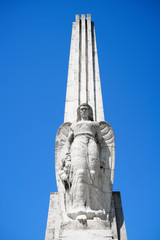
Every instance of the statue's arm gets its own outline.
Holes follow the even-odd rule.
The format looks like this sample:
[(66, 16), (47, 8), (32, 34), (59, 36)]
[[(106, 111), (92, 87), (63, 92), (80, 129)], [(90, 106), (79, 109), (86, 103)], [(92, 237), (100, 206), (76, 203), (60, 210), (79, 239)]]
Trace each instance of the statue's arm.
[(66, 152), (65, 153), (66, 157), (69, 156), (70, 156), (70, 150), (72, 142), (73, 142), (74, 136), (72, 128), (70, 128), (70, 129), (67, 141), (66, 142)]
[(104, 167), (106, 166), (105, 159), (103, 159), (103, 157), (101, 153), (102, 153), (102, 149), (104, 148), (104, 139), (103, 139), (101, 131), (100, 126), (101, 125), (97, 124), (97, 129), (96, 134), (97, 142), (99, 143), (100, 147), (100, 167), (106, 168)]
[(97, 124), (96, 129), (96, 136), (97, 142), (101, 145), (102, 140), (102, 136), (101, 131), (99, 124)]

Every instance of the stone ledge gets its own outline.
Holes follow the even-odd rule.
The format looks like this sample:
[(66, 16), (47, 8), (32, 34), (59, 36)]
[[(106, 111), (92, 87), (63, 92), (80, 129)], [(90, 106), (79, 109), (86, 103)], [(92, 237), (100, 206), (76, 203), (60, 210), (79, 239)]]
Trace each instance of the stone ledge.
[(73, 220), (72, 221), (62, 222), (61, 225), (61, 229), (64, 230), (71, 230), (69, 229), (75, 230), (80, 229), (87, 230), (91, 229), (90, 230), (94, 229), (94, 230), (98, 229), (96, 230), (102, 229), (100, 230), (106, 229), (104, 230), (109, 229), (110, 229), (110, 223), (109, 221), (99, 220), (87, 220), (87, 225), (84, 225), (79, 222), (80, 221)]

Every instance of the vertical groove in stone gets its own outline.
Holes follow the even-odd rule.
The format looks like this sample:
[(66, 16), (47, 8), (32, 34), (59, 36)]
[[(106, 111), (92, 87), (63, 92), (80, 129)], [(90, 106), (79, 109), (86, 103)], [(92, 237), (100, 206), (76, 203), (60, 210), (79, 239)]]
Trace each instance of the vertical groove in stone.
[[(80, 88), (79, 84), (80, 84), (79, 80), (80, 64), (80, 51), (79, 47), (80, 41), (80, 22), (79, 15), (76, 15), (76, 23), (75, 23), (76, 25), (75, 36), (76, 34), (75, 39), (75, 45), (74, 62), (74, 91), (72, 93), (74, 96), (73, 109), (77, 109), (78, 105), (79, 107), (80, 98), (80, 94), (79, 90)], [(76, 111), (71, 110), (73, 111), (73, 118), (76, 119)]]
[(92, 49), (93, 63), (92, 61), (93, 69), (93, 91), (94, 89), (93, 95), (94, 93), (93, 97), (94, 101), (95, 115), (95, 121), (97, 121), (97, 113), (96, 98), (96, 82), (95, 84), (96, 80), (95, 65), (95, 40), (94, 36), (95, 38), (94, 33), (94, 22), (91, 22), (91, 26), (92, 42)]
[(81, 29), (82, 27), (81, 20), (80, 18), (79, 29), (79, 83), (78, 87), (79, 87), (78, 91), (79, 97), (79, 103), (78, 101), (79, 104), (77, 105), (80, 105), (80, 98), (81, 84)]
[(85, 38), (86, 44), (86, 52), (85, 50), (86, 56), (86, 103), (88, 103), (88, 36), (87, 31), (88, 33), (87, 23), (87, 19), (85, 19), (85, 32), (86, 40)]
[(86, 92), (87, 92), (86, 85), (86, 31), (85, 16), (83, 13), (81, 16), (81, 72), (80, 85), (81, 83), (80, 92), (80, 103), (84, 103), (87, 102), (86, 95), (87, 95)]
[(87, 46), (88, 44), (88, 50), (87, 48), (88, 52), (88, 104), (92, 107), (93, 111), (93, 116), (95, 120), (95, 101), (94, 86), (93, 69), (93, 53), (92, 34), (91, 20), (91, 16), (89, 13), (87, 16), (87, 32), (88, 42)]

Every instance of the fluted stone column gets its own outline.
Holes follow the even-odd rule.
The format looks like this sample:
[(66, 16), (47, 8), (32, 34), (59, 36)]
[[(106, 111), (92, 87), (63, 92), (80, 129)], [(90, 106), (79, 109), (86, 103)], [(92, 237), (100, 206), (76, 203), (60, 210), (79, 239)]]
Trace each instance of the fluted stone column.
[(100, 121), (104, 120), (104, 115), (102, 97), (100, 79), (98, 60), (97, 47), (96, 42), (94, 22), (91, 22), (91, 15), (87, 13), (87, 19), (83, 13), (79, 19), (79, 15), (76, 15), (76, 22), (73, 23), (70, 53), (68, 74), (67, 89), (66, 98), (65, 111), (64, 122), (73, 122), (76, 118), (76, 110), (78, 106), (82, 103), (87, 103), (92, 106), (95, 121)]

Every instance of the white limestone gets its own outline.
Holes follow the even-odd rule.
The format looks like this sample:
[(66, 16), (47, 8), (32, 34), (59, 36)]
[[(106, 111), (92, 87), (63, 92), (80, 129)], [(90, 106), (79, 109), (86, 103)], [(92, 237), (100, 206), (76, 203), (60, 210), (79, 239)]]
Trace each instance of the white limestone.
[(67, 86), (65, 110), (64, 122), (72, 122), (76, 120), (76, 110), (81, 103), (87, 103), (91, 106), (93, 110), (94, 120), (99, 121), (103, 121), (104, 117), (102, 97), (99, 70), (97, 49), (95, 33), (94, 24), (91, 20), (91, 16), (92, 15), (88, 14), (86, 19), (83, 13), (80, 20), (79, 15), (76, 15), (76, 22), (73, 23), (70, 53)]
[(48, 218), (46, 231), (45, 240), (81, 240), (83, 235), (83, 240), (88, 240), (92, 239), (97, 240), (105, 239), (110, 240), (108, 239), (121, 240), (127, 240), (127, 236), (125, 226), (121, 201), (120, 192), (113, 192), (111, 209), (109, 219), (109, 221), (96, 220), (88, 220), (86, 225), (81, 224), (79, 221), (75, 220), (68, 221), (64, 221), (59, 211), (59, 207), (58, 194), (56, 193), (51, 193), (49, 209), (48, 214)]
[(55, 157), (56, 167), (56, 174), (58, 193), (51, 193), (46, 233), (45, 240), (82, 240), (105, 240), (103, 239), (127, 240), (126, 232), (120, 196), (119, 192), (112, 192), (115, 166), (115, 148), (114, 133), (112, 128), (108, 123), (104, 121), (104, 115), (100, 79), (96, 41), (94, 24), (91, 20), (91, 15), (87, 14), (87, 19), (83, 13), (80, 17), (76, 14), (76, 22), (73, 22), (69, 63), (67, 86), (65, 110), (64, 122), (57, 132)]
[(93, 115), (92, 108), (87, 104), (81, 104), (77, 112), (77, 122), (72, 123), (68, 122), (65, 123), (59, 128), (56, 139), (56, 174), (58, 190), (61, 197), (60, 208), (61, 209), (63, 218), (67, 220), (69, 218), (74, 220), (77, 219), (81, 222), (85, 222), (89, 219), (93, 219), (97, 217), (103, 220), (107, 220), (110, 210), (114, 171), (115, 151), (114, 135), (113, 130), (109, 124), (103, 121), (99, 122), (93, 121)]

